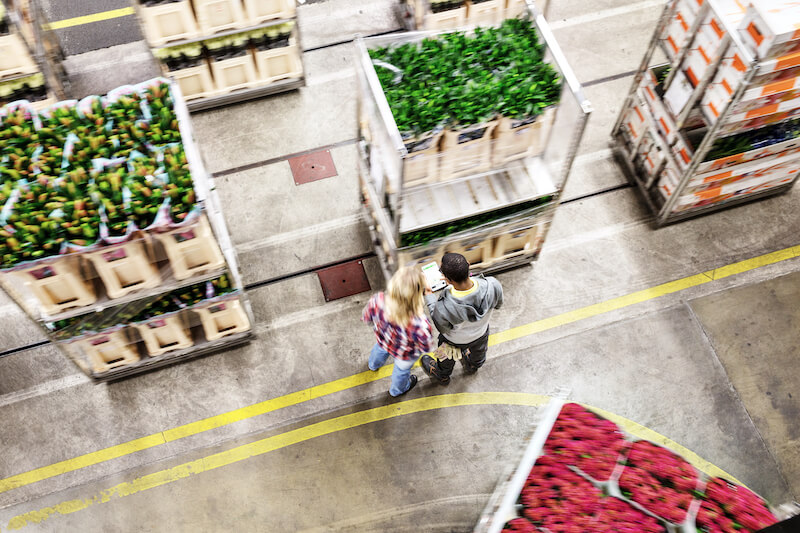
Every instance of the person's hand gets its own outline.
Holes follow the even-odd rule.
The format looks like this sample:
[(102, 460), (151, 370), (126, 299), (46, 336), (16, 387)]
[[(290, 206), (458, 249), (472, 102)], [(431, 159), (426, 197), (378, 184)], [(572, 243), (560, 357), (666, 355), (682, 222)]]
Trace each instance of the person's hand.
[(428, 286), (426, 284), (426, 287), (424, 289), (424, 294), (426, 295), (433, 294), (433, 293), (432, 289)]

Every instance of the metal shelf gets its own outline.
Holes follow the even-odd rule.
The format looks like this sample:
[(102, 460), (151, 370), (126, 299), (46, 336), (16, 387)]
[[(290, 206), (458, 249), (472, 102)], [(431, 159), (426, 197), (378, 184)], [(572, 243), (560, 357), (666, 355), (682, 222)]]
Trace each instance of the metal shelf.
[(116, 380), (188, 359), (201, 356), (221, 349), (242, 344), (248, 342), (254, 335), (252, 329), (247, 331), (235, 334), (213, 341), (201, 341), (189, 348), (174, 351), (155, 357), (146, 356), (135, 363), (99, 374), (91, 373), (88, 377), (97, 382), (104, 382)]
[[(635, 99), (641, 78), (645, 75), (662, 35), (670, 20), (669, 16), (677, 5), (677, 0), (670, 0), (665, 7), (648, 49), (638, 71), (612, 133), (612, 145), (619, 161), (631, 181), (637, 184), (656, 219), (655, 224), (659, 226), (740, 203), (771, 195), (782, 190), (784, 186), (776, 187), (777, 191), (770, 190), (750, 194), (674, 214), (677, 203), (693, 179), (707, 171), (698, 171), (711, 147), (718, 139), (783, 123), (797, 117), (790, 117), (765, 126), (754, 127), (722, 133), (723, 129), (731, 126), (729, 119), (759, 68), (759, 64), (743, 43), (735, 26), (738, 22), (728, 16), (718, 0), (708, 0), (698, 15), (698, 19), (710, 11), (722, 24), (725, 30), (716, 59), (704, 72), (702, 80), (692, 92), (688, 101), (676, 118), (676, 134), (689, 149), (690, 145), (685, 138), (685, 130), (681, 129), (688, 118), (700, 105), (700, 92), (705, 84), (713, 80), (712, 73), (718, 69), (724, 58), (735, 51), (747, 67), (737, 88), (727, 101), (716, 120), (711, 121), (701, 112), (707, 128), (703, 137), (696, 139), (691, 160), (685, 165), (675, 165), (680, 172), (679, 180), (668, 198), (660, 197), (652, 186), (663, 174), (663, 169), (651, 180), (643, 180), (642, 174), (625, 156), (632, 157), (624, 142), (622, 134), (622, 120)], [(687, 54), (679, 54), (677, 58), (671, 61), (672, 71), (666, 81), (665, 87), (671, 82), (673, 75), (682, 66), (680, 62)], [(653, 110), (646, 106), (645, 110), (652, 122)], [(676, 159), (669, 149), (668, 162)], [(690, 37), (689, 44), (697, 38), (696, 34)], [(724, 173), (735, 167), (720, 169)], [(656, 140), (665, 141), (659, 134)], [(796, 179), (784, 187), (790, 187)]]
[(156, 287), (136, 292), (124, 297), (116, 299), (108, 299), (105, 295), (95, 303), (89, 306), (74, 309), (53, 315), (42, 314), (38, 320), (41, 322), (51, 323), (87, 314), (101, 312), (110, 308), (123, 306), (138, 301), (147, 299), (152, 297), (216, 278), (227, 272), (228, 267), (226, 266), (220, 269), (182, 281), (174, 281), (162, 284)]
[(157, 50), (176, 47), (185, 45), (214, 39), (259, 30), (286, 23), (296, 21), (297, 17), (282, 19), (277, 19), (240, 29), (227, 30), (209, 35), (195, 38), (171, 42), (160, 46), (150, 47), (153, 50)]
[(248, 89), (237, 90), (227, 94), (196, 99), (187, 101), (187, 106), (190, 111), (198, 111), (237, 103), (248, 100), (301, 88), (305, 85), (305, 76), (302, 77), (284, 80), (276, 82), (260, 87), (256, 87)]
[(10, 83), (17, 80), (36, 75), (42, 72), (38, 70), (32, 73), (28, 73), (18, 74), (1, 78), (0, 79), (0, 84)]
[(527, 159), (504, 170), (473, 175), (467, 179), (450, 182), (446, 182), (410, 189), (404, 193), (399, 232), (403, 234), (461, 219), (465, 219), (538, 199), (558, 192), (541, 157)]

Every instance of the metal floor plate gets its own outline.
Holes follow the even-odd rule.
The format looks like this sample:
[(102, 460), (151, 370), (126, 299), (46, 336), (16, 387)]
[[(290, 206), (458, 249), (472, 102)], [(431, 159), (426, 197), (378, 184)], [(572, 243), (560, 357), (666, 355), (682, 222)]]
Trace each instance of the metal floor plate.
[(319, 180), (336, 176), (337, 172), (331, 155), (329, 150), (325, 150), (291, 158), (288, 160), (290, 165), (294, 180), (296, 185), (300, 185)]
[(317, 271), (320, 282), (326, 302), (327, 302), (368, 291), (372, 288), (369, 282), (361, 260), (354, 261), (322, 269)]

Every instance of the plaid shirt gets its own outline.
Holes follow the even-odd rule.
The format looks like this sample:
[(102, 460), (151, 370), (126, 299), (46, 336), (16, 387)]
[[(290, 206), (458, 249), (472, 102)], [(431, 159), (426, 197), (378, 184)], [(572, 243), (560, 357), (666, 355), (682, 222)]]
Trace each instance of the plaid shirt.
[(409, 326), (403, 327), (389, 321), (386, 315), (384, 293), (377, 293), (371, 297), (363, 313), (362, 320), (373, 325), (378, 345), (394, 357), (405, 361), (414, 360), (423, 353), (429, 351), (432, 338), (432, 330), (429, 320), (424, 316), (418, 316), (413, 318)]

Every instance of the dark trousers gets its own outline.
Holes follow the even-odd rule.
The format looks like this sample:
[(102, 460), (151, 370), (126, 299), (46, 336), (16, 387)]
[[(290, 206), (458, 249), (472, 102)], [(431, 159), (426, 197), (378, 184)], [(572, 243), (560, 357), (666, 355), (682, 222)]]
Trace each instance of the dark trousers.
[[(454, 344), (447, 339), (441, 334), (439, 334), (438, 343), (440, 345), (446, 342), (462, 350), (462, 363), (471, 371), (475, 371), (485, 363), (488, 344), (489, 332), (488, 327), (484, 335), (468, 344)], [(441, 378), (446, 378), (450, 376), (455, 366), (455, 360), (451, 359), (446, 359), (436, 362), (437, 375)]]

